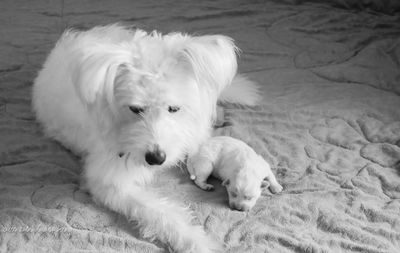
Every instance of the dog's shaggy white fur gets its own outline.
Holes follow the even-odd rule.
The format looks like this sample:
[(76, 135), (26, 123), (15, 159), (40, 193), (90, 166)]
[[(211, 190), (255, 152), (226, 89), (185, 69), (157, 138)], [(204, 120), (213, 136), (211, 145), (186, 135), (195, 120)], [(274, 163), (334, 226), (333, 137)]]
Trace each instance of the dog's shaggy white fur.
[(219, 244), (208, 237), (201, 227), (191, 224), (192, 218), (185, 208), (159, 197), (145, 188), (157, 170), (175, 165), (189, 154), (195, 152), (200, 144), (209, 137), (216, 110), (217, 100), (252, 105), (258, 100), (257, 86), (241, 76), (237, 76), (236, 46), (228, 36), (215, 35), (194, 37), (178, 33), (163, 35), (156, 32), (148, 33), (138, 29), (131, 30), (119, 25), (98, 26), (87, 31), (68, 30), (61, 37), (47, 59), (34, 84), (33, 91), (33, 106), (38, 119), (43, 125), (47, 135), (59, 141), (73, 151), (83, 156), (85, 165), (83, 174), (88, 189), (95, 199), (115, 211), (123, 214), (130, 220), (137, 220), (143, 237), (160, 240), (177, 252), (208, 252), (219, 248)]
[(227, 188), (229, 199), (229, 204), (231, 208), (242, 211), (248, 211), (254, 206), (261, 193), (261, 189), (268, 186), (273, 194), (281, 192), (283, 188), (277, 181), (268, 163), (250, 147), (242, 141), (226, 136), (217, 136), (209, 139), (201, 145), (198, 152), (188, 157), (187, 168), (191, 178), (197, 186), (204, 190), (211, 190), (214, 188), (212, 184), (207, 184), (207, 179), (211, 174), (219, 179), (223, 180), (222, 184)]

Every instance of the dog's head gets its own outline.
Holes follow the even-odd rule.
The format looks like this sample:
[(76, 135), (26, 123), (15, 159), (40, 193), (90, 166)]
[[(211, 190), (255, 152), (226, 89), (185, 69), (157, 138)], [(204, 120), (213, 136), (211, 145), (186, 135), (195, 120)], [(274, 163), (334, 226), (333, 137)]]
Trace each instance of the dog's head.
[[(193, 37), (176, 33), (162, 36), (156, 32), (149, 34), (139, 30), (132, 33), (131, 41), (111, 42), (103, 43), (95, 42), (83, 49), (78, 50), (80, 62), (76, 66), (72, 66), (74, 74), (73, 80), (78, 94), (93, 117), (93, 121), (104, 138), (104, 145), (117, 155), (129, 154), (135, 162), (146, 165), (159, 166), (169, 166), (181, 159), (185, 153), (195, 149), (208, 136), (212, 122), (215, 116), (217, 99), (222, 90), (231, 82), (236, 73), (237, 66), (236, 57), (236, 48), (230, 38), (218, 35)], [(116, 29), (125, 30), (120, 27), (112, 27)]]

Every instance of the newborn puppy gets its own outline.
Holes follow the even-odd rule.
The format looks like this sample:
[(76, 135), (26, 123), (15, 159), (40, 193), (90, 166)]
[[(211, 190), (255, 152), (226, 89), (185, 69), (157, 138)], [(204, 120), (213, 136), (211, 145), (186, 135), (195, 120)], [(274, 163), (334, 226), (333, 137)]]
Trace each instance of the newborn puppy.
[(207, 178), (211, 175), (222, 180), (222, 185), (226, 186), (229, 197), (229, 206), (233, 209), (244, 211), (250, 210), (255, 204), (261, 193), (261, 189), (268, 186), (272, 193), (277, 193), (281, 192), (283, 188), (277, 181), (268, 163), (250, 147), (242, 141), (226, 136), (213, 137), (208, 140), (201, 146), (196, 154), (188, 157), (187, 168), (191, 178), (197, 186), (204, 190), (213, 190), (213, 185), (207, 184)]

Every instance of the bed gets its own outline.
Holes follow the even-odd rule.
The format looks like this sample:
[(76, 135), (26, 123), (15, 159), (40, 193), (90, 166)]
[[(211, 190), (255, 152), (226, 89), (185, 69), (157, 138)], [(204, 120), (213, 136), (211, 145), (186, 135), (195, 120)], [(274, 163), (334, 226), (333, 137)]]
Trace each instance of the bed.
[(254, 208), (248, 213), (230, 210), (227, 204), (227, 194), (216, 179), (210, 181), (217, 186), (214, 192), (204, 192), (193, 184), (184, 170), (173, 168), (159, 173), (153, 188), (171, 199), (189, 207), (196, 217), (193, 222), (203, 225), (206, 232), (225, 244), (225, 252), (308, 252), (365, 252), (369, 253), (400, 252), (400, 5), (399, 1), (347, 0), (325, 1), (243, 1), (118, 1), (7, 1), (0, 1), (0, 186), (0, 252), (167, 252), (166, 248), (156, 241), (150, 242), (140, 237), (134, 223), (92, 201), (90, 195), (78, 186), (82, 165), (77, 157), (57, 143), (45, 137), (31, 110), (30, 97), (32, 83), (49, 51), (66, 27), (88, 28), (96, 25), (117, 22), (134, 25), (147, 30), (178, 31), (200, 34), (216, 33), (231, 36), (241, 49), (239, 71), (259, 83), (264, 96), (260, 106), (248, 108), (227, 104), (223, 105), (226, 119), (233, 124), (216, 130), (215, 135), (228, 135), (245, 141), (268, 161), (284, 189), (282, 193), (274, 195), (266, 189)]

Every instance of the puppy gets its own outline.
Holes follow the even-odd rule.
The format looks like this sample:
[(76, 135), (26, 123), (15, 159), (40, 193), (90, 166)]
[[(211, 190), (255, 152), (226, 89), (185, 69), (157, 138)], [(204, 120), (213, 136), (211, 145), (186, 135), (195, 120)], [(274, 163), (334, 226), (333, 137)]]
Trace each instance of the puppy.
[(192, 218), (186, 208), (158, 196), (146, 187), (158, 170), (173, 166), (195, 151), (201, 143), (209, 137), (216, 114), (217, 101), (254, 105), (260, 97), (256, 85), (242, 76), (236, 75), (237, 66), (236, 55), (237, 49), (231, 38), (221, 35), (193, 36), (177, 33), (163, 35), (157, 32), (148, 33), (138, 29), (132, 30), (116, 24), (96, 27), (86, 31), (68, 30), (64, 32), (45, 62), (33, 85), (33, 108), (47, 135), (83, 157), (84, 163), (83, 177), (87, 187), (95, 200), (137, 222), (143, 237), (161, 241), (175, 252), (210, 252), (221, 247), (207, 235), (201, 226), (191, 224)]
[(254, 206), (261, 193), (261, 189), (268, 186), (273, 194), (281, 192), (283, 188), (277, 181), (268, 163), (250, 147), (242, 141), (226, 136), (212, 137), (204, 143), (196, 154), (188, 157), (187, 168), (191, 178), (197, 186), (204, 190), (212, 190), (214, 187), (206, 182), (209, 176), (212, 175), (222, 180), (222, 184), (227, 188), (229, 199), (229, 206), (233, 209), (241, 211), (248, 211)]

